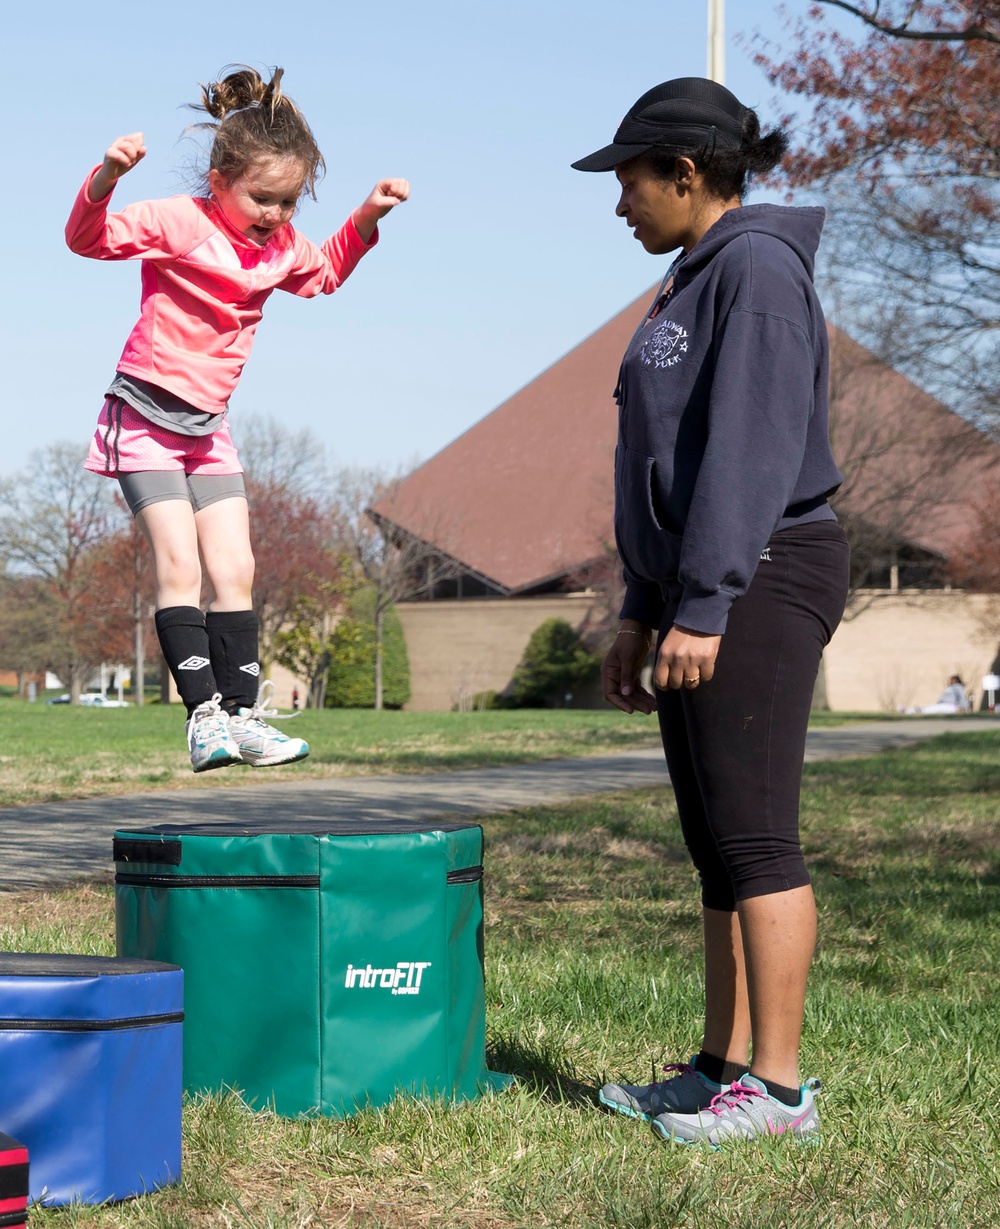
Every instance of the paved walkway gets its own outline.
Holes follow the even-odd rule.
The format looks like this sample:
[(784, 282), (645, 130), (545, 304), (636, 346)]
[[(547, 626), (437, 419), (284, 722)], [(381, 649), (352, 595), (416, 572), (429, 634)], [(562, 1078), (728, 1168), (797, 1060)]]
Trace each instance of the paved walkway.
[[(666, 769), (659, 748), (606, 755), (424, 775), (341, 778), (214, 789), (184, 789), (0, 809), (0, 858), (3, 870), (0, 890), (13, 890), (112, 874), (111, 838), (115, 830), (169, 823), (288, 820), (360, 820), (378, 818), (466, 818), (608, 792), (666, 784)], [(947, 732), (1000, 729), (1000, 719), (988, 718), (897, 720), (809, 731), (806, 762), (871, 754)]]

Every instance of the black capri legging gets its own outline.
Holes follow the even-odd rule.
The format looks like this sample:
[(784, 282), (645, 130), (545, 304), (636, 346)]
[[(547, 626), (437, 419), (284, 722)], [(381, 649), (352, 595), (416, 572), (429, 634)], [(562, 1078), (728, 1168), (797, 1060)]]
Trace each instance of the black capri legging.
[[(712, 680), (697, 688), (657, 692), (660, 728), (685, 842), (701, 878), (703, 907), (732, 912), (739, 900), (803, 887), (810, 882), (799, 841), (799, 798), (808, 719), (821, 654), (843, 615), (848, 588), (849, 550), (844, 533), (835, 521), (822, 521), (785, 529), (772, 536), (747, 592), (733, 604)], [(681, 591), (671, 590), (659, 637), (660, 642), (672, 624)]]

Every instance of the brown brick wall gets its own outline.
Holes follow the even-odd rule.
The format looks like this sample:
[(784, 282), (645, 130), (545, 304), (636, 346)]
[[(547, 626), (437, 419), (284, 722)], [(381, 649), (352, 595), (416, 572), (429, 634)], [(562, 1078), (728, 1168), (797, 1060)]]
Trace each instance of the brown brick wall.
[(558, 617), (578, 628), (594, 601), (587, 594), (549, 597), (517, 599), (480, 599), (403, 604), (397, 608), (404, 628), (410, 664), (412, 696), (407, 708), (418, 711), (447, 711), (470, 700), (475, 693), (488, 690), (501, 691), (508, 684), (532, 632), (546, 619)]
[[(838, 630), (825, 656), (827, 696), (831, 709), (842, 711), (895, 711), (898, 706), (932, 704), (955, 672), (978, 697), (982, 675), (990, 671), (1000, 644), (984, 635), (977, 620), (989, 599), (959, 592), (884, 595)], [(558, 616), (579, 627), (592, 601), (586, 594), (540, 598), (445, 601), (407, 604), (399, 607), (410, 659), (412, 697), (408, 709), (445, 712), (480, 691), (505, 688), (533, 630), (545, 619)]]
[(826, 681), (830, 708), (842, 711), (894, 711), (900, 707), (932, 704), (944, 689), (951, 674), (959, 674), (978, 704), (982, 676), (990, 671), (999, 648), (997, 638), (985, 635), (979, 622), (990, 598), (957, 592), (899, 594), (880, 598), (855, 619), (842, 623), (826, 653)]

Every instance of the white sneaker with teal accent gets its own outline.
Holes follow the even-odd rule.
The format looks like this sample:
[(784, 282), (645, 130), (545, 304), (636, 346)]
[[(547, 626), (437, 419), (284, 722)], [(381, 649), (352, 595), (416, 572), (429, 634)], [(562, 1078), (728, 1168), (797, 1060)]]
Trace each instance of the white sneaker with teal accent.
[(192, 768), (196, 773), (241, 763), (242, 759), (240, 748), (231, 736), (229, 715), (220, 707), (221, 695), (217, 692), (211, 699), (198, 705), (188, 720), (186, 729)]
[(800, 1100), (798, 1106), (789, 1106), (770, 1096), (764, 1083), (751, 1075), (747, 1074), (715, 1096), (708, 1107), (693, 1114), (661, 1113), (652, 1120), (653, 1130), (664, 1139), (679, 1143), (705, 1143), (714, 1149), (732, 1139), (752, 1140), (765, 1135), (788, 1135), (801, 1142), (818, 1142), (820, 1121), (814, 1097), (820, 1086), (819, 1080), (810, 1080), (800, 1088)]
[[(308, 756), (310, 749), (308, 743), (302, 739), (291, 738), (267, 723), (265, 718), (282, 719), (275, 709), (266, 708), (266, 704), (273, 690), (273, 684), (266, 680), (261, 686), (256, 703), (252, 708), (241, 707), (230, 717), (229, 726), (231, 735), (238, 747), (242, 762), (255, 767), (270, 766), (292, 763), (303, 759)], [(289, 719), (298, 716), (298, 712), (285, 715)]]
[(723, 1090), (723, 1085), (711, 1080), (696, 1070), (693, 1058), (690, 1063), (673, 1063), (662, 1068), (668, 1079), (638, 1086), (610, 1083), (603, 1086), (599, 1094), (601, 1104), (616, 1112), (649, 1122), (659, 1114), (667, 1112), (691, 1114), (708, 1107), (714, 1097)]

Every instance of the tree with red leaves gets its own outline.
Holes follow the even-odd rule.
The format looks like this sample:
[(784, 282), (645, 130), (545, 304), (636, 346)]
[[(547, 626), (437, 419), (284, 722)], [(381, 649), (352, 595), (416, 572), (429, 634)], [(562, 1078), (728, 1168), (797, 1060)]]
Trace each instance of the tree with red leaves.
[[(1000, 94), (1000, 0), (889, 0), (853, 4), (843, 0), (820, 0), (792, 28), (792, 54), (765, 43), (755, 58), (776, 86), (809, 100), (812, 109), (799, 145), (788, 157), (783, 171), (791, 188), (820, 188), (831, 206), (827, 248), (832, 276), (849, 291), (850, 318), (856, 325), (877, 323), (889, 303), (904, 310), (907, 328), (899, 333), (899, 362), (942, 399), (972, 417), (995, 418), (1000, 411), (1000, 126), (997, 122), (997, 99)], [(858, 17), (860, 35), (854, 39), (834, 28), (821, 4)]]
[(77, 600), (76, 613), (81, 625), (81, 641), (85, 644), (88, 658), (101, 662), (133, 662), (133, 694), (139, 703), (143, 703), (145, 670), (149, 648), (159, 657), (152, 616), (155, 592), (152, 558), (148, 545), (133, 519), (127, 516), (124, 501), (117, 494), (115, 498), (124, 524), (90, 552), (84, 562), (86, 585)]
[(251, 537), (256, 565), (252, 599), (260, 624), (260, 658), (265, 671), (274, 659), (276, 636), (283, 627), (297, 620), (304, 603), (314, 603), (323, 609), (329, 602), (329, 594), (338, 574), (338, 563), (334, 545), (334, 525), (330, 511), (315, 497), (298, 492), (279, 482), (253, 479), (247, 476), (247, 494), (251, 509)]
[(989, 595), (988, 599), (979, 609), (980, 630), (986, 638), (1000, 641), (1000, 539), (997, 534), (997, 527), (1000, 523), (1000, 492), (993, 491), (982, 498), (975, 507), (973, 521), (965, 538), (960, 542), (949, 560), (949, 577), (954, 583), (971, 592)]
[(116, 515), (109, 483), (83, 470), (83, 450), (72, 444), (54, 444), (33, 453), (22, 477), (0, 481), (0, 550), (14, 577), (34, 580), (46, 597), (35, 609), (50, 622), (43, 637), (48, 646), (46, 663), (68, 686), (75, 703), (89, 673), (104, 657), (95, 648), (83, 602), (91, 588), (88, 567), (94, 552), (113, 532)]
[(993, 492), (982, 499), (975, 508), (975, 519), (966, 538), (961, 542), (951, 558), (949, 571), (952, 579), (971, 591), (1000, 594), (1000, 543), (996, 536), (996, 527), (1000, 522), (1000, 492)]
[[(246, 475), (247, 496), (252, 509), (251, 530), (256, 568), (252, 596), (260, 624), (260, 656), (265, 672), (274, 658), (275, 636), (282, 627), (296, 618), (304, 601), (329, 601), (329, 588), (337, 576), (337, 560), (333, 548), (332, 517), (318, 498), (293, 490), (269, 473), (258, 479)], [(75, 617), (80, 629), (76, 640), (89, 661), (125, 661), (134, 658), (138, 617), (141, 642), (155, 646), (155, 632), (147, 616), (153, 605), (152, 557), (133, 520), (128, 525), (93, 549), (82, 563), (87, 580), (76, 600)]]
[(22, 695), (26, 676), (42, 674), (62, 661), (58, 632), (59, 620), (58, 603), (49, 584), (41, 577), (5, 574), (0, 574), (0, 662), (6, 670), (16, 671), (18, 678), (18, 692)]
[(305, 620), (311, 629), (328, 624), (337, 607), (338, 549), (335, 521), (329, 493), (333, 483), (321, 441), (309, 430), (291, 430), (280, 420), (251, 414), (239, 422), (238, 439), (251, 515), (251, 539), (256, 563), (252, 597), (260, 628), (260, 659), (265, 672), (276, 658), (278, 633)]

